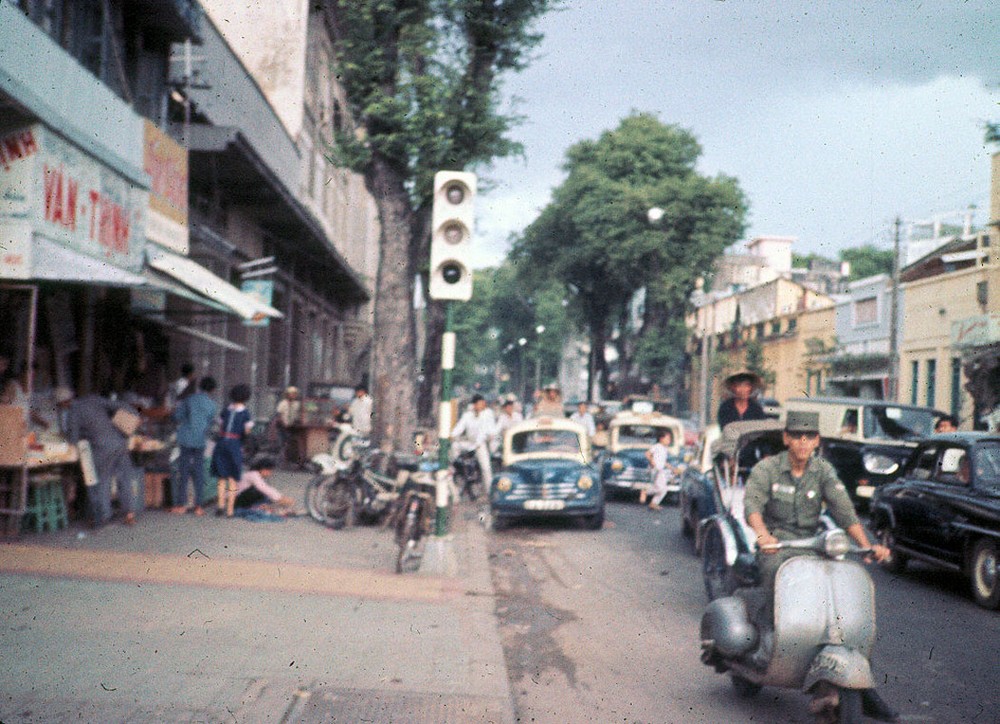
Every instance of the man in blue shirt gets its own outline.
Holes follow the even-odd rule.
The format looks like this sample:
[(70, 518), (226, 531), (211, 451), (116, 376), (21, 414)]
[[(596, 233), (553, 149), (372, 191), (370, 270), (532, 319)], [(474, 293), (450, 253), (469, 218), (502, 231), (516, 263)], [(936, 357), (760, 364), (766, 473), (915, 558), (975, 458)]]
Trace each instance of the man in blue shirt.
[(200, 382), (198, 392), (184, 397), (178, 404), (173, 413), (174, 420), (178, 423), (176, 441), (180, 452), (176, 467), (177, 473), (171, 481), (172, 503), (171, 513), (182, 514), (188, 511), (188, 480), (193, 483), (195, 494), (194, 514), (199, 516), (204, 514), (203, 506), (205, 493), (205, 450), (207, 437), (218, 414), (217, 406), (210, 396), (217, 386), (215, 379), (207, 375)]

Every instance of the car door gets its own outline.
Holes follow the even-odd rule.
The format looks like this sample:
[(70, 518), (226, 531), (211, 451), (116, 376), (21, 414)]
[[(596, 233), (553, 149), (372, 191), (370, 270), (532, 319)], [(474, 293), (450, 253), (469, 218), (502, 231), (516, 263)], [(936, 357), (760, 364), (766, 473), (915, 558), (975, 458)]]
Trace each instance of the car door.
[(955, 524), (967, 518), (963, 509), (970, 493), (970, 453), (964, 446), (952, 445), (942, 445), (938, 457), (936, 469), (922, 499), (922, 533), (927, 551), (941, 560), (957, 564), (961, 563), (963, 551), (963, 537)]
[(938, 453), (938, 445), (929, 445), (919, 449), (913, 465), (906, 474), (893, 495), (886, 500), (893, 513), (894, 525), (893, 529), (896, 539), (904, 545), (919, 550), (926, 550), (928, 543), (926, 538), (928, 525), (930, 488), (933, 484), (933, 478), (937, 469)]

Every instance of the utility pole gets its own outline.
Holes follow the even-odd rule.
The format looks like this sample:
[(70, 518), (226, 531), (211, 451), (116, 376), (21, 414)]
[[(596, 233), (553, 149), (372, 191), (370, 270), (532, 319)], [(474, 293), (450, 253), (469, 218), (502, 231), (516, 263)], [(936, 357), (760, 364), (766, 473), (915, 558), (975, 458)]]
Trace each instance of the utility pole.
[(889, 363), (889, 377), (888, 396), (890, 401), (899, 403), (899, 380), (900, 376), (899, 341), (899, 308), (900, 262), (900, 239), (901, 219), (897, 216), (894, 223), (894, 247), (890, 318)]

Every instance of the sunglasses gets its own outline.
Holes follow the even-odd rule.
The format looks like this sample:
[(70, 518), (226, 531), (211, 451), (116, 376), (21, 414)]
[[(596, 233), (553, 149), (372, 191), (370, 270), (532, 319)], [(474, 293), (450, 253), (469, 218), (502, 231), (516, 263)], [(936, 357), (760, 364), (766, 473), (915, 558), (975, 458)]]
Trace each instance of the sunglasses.
[(793, 440), (813, 440), (819, 438), (819, 433), (815, 432), (787, 432), (786, 430), (786, 435)]

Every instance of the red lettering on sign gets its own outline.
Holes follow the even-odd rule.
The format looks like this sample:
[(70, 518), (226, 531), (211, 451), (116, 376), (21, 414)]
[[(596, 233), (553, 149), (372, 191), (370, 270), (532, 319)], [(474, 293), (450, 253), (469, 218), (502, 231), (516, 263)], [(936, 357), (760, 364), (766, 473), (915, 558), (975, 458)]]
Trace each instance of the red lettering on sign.
[(51, 168), (46, 164), (44, 168), (44, 216), (46, 220), (72, 230), (76, 230), (76, 205), (78, 182), (66, 175), (62, 166), (55, 168)]
[(39, 150), (32, 129), (12, 133), (0, 140), (0, 163), (4, 170), (10, 170), (12, 162), (28, 157)]
[(94, 190), (90, 190), (89, 196), (91, 204), (90, 225), (90, 239), (96, 242), (111, 252), (128, 253), (131, 228), (130, 218), (126, 210), (112, 199)]

